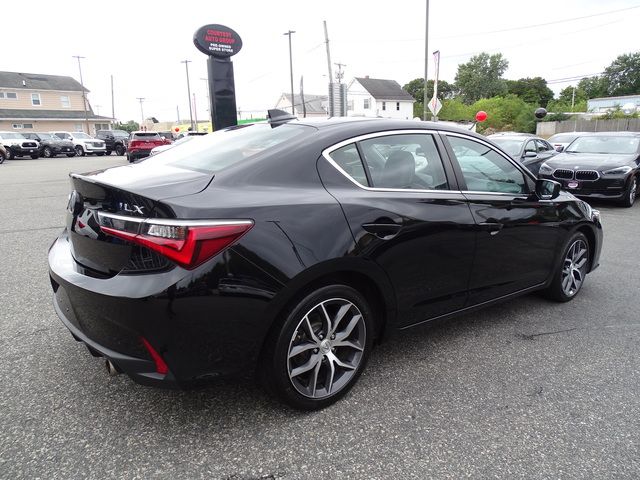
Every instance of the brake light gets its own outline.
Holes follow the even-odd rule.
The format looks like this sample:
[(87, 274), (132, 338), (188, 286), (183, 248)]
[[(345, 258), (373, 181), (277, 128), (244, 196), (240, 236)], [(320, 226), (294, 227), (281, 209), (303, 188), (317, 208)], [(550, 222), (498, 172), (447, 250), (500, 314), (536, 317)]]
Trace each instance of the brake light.
[(130, 140), (128, 144), (130, 148), (135, 148), (139, 147), (139, 146), (142, 142), (139, 140)]
[(252, 220), (210, 221), (169, 221), (149, 219), (136, 223), (128, 220), (124, 221), (104, 215), (100, 215), (101, 230), (105, 233), (148, 248), (168, 258), (183, 267), (190, 270), (197, 267), (221, 252), (245, 234), (253, 225)]

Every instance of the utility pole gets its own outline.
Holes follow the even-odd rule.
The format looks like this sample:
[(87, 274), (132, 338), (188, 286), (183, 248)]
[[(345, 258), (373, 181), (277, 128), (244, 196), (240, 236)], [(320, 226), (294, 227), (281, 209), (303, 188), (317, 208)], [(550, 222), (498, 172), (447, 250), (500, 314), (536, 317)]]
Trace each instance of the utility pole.
[(114, 88), (113, 75), (111, 75), (111, 98), (112, 114), (112, 118), (115, 122), (115, 111), (114, 104), (115, 106), (114, 99)]
[(572, 93), (571, 109), (572, 113), (574, 110), (575, 100), (576, 86), (573, 86)]
[(342, 80), (344, 76), (344, 72), (342, 71), (342, 67), (346, 67), (347, 66), (346, 64), (338, 63), (333, 63), (338, 67), (338, 71), (336, 74), (336, 78), (339, 84), (342, 83)]
[(180, 122), (181, 124), (180, 119), (179, 107), (177, 104), (176, 108), (177, 118), (177, 123), (179, 126)]
[(327, 58), (328, 70), (328, 74), (329, 82), (331, 83), (333, 79), (332, 70), (332, 66), (330, 54), (329, 40), (328, 36), (327, 27), (326, 21), (323, 21), (324, 27), (325, 39)]
[(429, 22), (429, 0), (426, 0), (426, 6), (425, 29), (425, 61), (424, 84), (423, 107), (423, 120), (427, 119), (428, 106), (427, 93), (428, 69), (428, 61), (429, 53), (428, 42), (429, 34), (428, 36)]
[(189, 60), (184, 60), (180, 62), (185, 64), (188, 94), (188, 100), (190, 115), (190, 120), (192, 131), (194, 128), (194, 124), (193, 113), (191, 103), (191, 98), (190, 83), (189, 78), (188, 63), (192, 62)]
[(194, 91), (193, 96), (193, 107), (195, 123), (195, 127), (194, 131), (198, 132), (198, 121), (197, 116), (196, 99), (196, 95)]
[(144, 122), (143, 103), (143, 101), (146, 99), (143, 97), (137, 97), (137, 99), (140, 103), (141, 121), (140, 126), (141, 131), (142, 129), (142, 125)]
[(293, 79), (292, 56), (292, 43), (291, 36), (295, 31), (290, 30), (282, 35), (288, 36), (289, 44), (290, 67), (290, 78), (291, 98), (291, 102), (292, 114), (296, 115), (295, 114), (295, 105), (294, 94)]
[(77, 59), (79, 68), (80, 81), (82, 89), (83, 106), (84, 110), (85, 122), (87, 131), (86, 133), (90, 135), (90, 130), (88, 118), (87, 107), (87, 102), (82, 73), (81, 64), (80, 60), (87, 57), (76, 55), (72, 57)]

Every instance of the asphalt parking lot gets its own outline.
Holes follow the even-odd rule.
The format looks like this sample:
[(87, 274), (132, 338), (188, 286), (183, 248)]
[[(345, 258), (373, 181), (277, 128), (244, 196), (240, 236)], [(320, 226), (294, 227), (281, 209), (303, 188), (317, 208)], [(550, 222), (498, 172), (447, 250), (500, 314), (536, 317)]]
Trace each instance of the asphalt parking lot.
[(316, 413), (299, 413), (282, 406), (248, 381), (231, 382), (195, 391), (168, 391), (139, 386), (124, 376), (108, 377), (102, 363), (74, 340), (53, 312), (46, 260), (47, 248), (63, 227), (70, 171), (85, 171), (127, 163), (121, 156), (6, 161), (0, 170), (0, 479), (130, 478), (298, 479), (313, 478), (447, 478), (585, 478), (640, 479), (640, 270), (639, 266), (640, 202), (629, 210), (599, 203), (606, 235), (600, 268), (590, 275), (577, 300), (559, 305), (532, 295), (450, 321), (407, 331), (375, 349), (367, 370), (350, 394), (336, 405)]

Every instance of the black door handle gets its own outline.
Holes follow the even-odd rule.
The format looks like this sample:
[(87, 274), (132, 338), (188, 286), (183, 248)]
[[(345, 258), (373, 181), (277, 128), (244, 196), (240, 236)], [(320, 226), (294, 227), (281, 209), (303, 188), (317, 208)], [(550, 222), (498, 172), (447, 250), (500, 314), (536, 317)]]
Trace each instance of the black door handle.
[(382, 239), (389, 239), (396, 235), (402, 227), (401, 225), (393, 223), (368, 223), (362, 225), (363, 229), (370, 233), (371, 233)]
[(481, 228), (483, 231), (487, 231), (488, 232), (492, 235), (496, 235), (502, 229), (504, 225), (501, 223), (487, 222), (483, 222), (478, 224)]

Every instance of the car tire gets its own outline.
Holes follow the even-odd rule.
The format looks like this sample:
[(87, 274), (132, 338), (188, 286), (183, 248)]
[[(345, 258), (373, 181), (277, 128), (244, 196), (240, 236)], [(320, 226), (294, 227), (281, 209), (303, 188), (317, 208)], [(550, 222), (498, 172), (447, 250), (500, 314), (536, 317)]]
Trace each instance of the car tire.
[(132, 158), (128, 153), (126, 157), (128, 162), (131, 163), (133, 162)]
[(37, 154), (33, 155), (30, 155), (31, 159), (38, 159), (39, 157), (39, 155)]
[(638, 176), (634, 176), (630, 179), (625, 192), (624, 197), (620, 201), (620, 205), (626, 208), (632, 207), (638, 194)]
[(85, 152), (83, 148), (79, 145), (76, 145), (74, 149), (75, 151), (76, 156), (85, 156)]
[(6, 159), (11, 160), (12, 160), (16, 157), (15, 156), (13, 152), (10, 147), (6, 147), (7, 155)]
[(585, 235), (580, 232), (575, 232), (566, 243), (561, 257), (552, 281), (550, 285), (544, 292), (547, 298), (560, 302), (567, 302), (575, 298), (583, 286), (590, 260), (590, 248), (589, 243)]
[(1, 164), (5, 161), (6, 157), (6, 156), (1, 150), (0, 153), (0, 164)]
[(375, 327), (373, 313), (366, 299), (357, 291), (349, 286), (336, 284), (318, 288), (304, 297), (283, 314), (283, 321), (274, 328), (268, 337), (264, 354), (262, 380), (266, 387), (288, 405), (300, 410), (316, 410), (329, 406), (344, 396), (355, 383), (365, 367), (373, 342)]
[(106, 156), (110, 156), (112, 152), (112, 150), (107, 150), (105, 153)]
[(43, 150), (42, 155), (43, 157), (48, 158), (52, 158), (53, 156), (53, 150), (49, 147), (45, 147)]
[(125, 149), (124, 147), (120, 145), (116, 145), (115, 149), (116, 155), (121, 156), (123, 156), (125, 153)]

